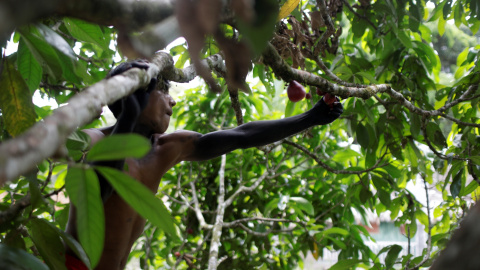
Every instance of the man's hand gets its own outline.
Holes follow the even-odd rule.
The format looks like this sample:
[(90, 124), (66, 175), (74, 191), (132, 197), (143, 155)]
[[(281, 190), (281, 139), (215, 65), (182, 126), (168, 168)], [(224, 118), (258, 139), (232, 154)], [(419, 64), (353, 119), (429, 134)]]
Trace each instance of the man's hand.
[(343, 107), (338, 98), (335, 98), (338, 100), (334, 102), (335, 103), (329, 105), (325, 103), (324, 98), (321, 99), (321, 100), (317, 102), (312, 110), (314, 111), (317, 116), (317, 119), (316, 124), (319, 125), (323, 125), (331, 123), (339, 117), (343, 112)]

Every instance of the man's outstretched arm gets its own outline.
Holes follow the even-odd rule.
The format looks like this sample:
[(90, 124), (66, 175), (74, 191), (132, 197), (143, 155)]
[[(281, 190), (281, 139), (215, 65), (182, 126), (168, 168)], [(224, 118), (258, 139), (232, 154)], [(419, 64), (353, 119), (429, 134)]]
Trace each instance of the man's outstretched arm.
[(310, 110), (302, 114), (295, 116), (277, 120), (261, 121), (250, 122), (233, 129), (214, 132), (202, 135), (198, 134), (193, 142), (193, 149), (185, 158), (185, 160), (205, 160), (210, 159), (240, 148), (247, 148), (261, 146), (278, 141), (302, 131), (312, 126), (329, 124), (339, 117), (343, 113), (343, 108), (340, 102), (335, 102), (332, 107), (326, 104), (322, 99)]

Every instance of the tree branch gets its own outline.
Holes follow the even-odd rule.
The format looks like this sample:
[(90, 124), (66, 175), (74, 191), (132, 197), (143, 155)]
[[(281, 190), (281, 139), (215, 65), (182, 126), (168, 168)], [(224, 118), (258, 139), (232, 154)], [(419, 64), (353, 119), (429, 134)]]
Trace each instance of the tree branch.
[[(418, 107), (413, 104), (408, 100), (399, 92), (393, 89), (390, 85), (386, 84), (371, 85), (364, 87), (355, 87), (339, 85), (331, 82), (321, 77), (305, 71), (293, 68), (284, 61), (272, 45), (268, 44), (263, 54), (263, 61), (266, 65), (270, 66), (275, 74), (283, 80), (288, 82), (294, 80), (302, 83), (321, 88), (322, 92), (330, 93), (343, 98), (352, 97), (357, 97), (367, 99), (379, 93), (386, 93), (399, 104), (403, 106), (412, 112), (426, 117), (430, 117), (440, 116), (458, 123), (464, 123), (459, 120), (445, 115), (444, 111), (461, 102), (471, 99), (468, 95), (478, 88), (478, 84), (472, 85), (467, 90), (462, 96), (454, 101), (447, 103), (441, 108), (437, 110), (425, 110)], [(466, 123), (468, 126), (480, 127), (480, 124)]]
[(335, 170), (330, 167), (326, 164), (316, 155), (311, 152), (306, 148), (303, 146), (288, 140), (283, 140), (282, 142), (289, 145), (293, 146), (299, 149), (312, 158), (323, 168), (328, 171), (332, 173), (339, 174), (354, 174), (365, 173), (373, 170), (384, 165), (380, 165), (380, 164), (387, 152), (386, 150), (384, 154), (383, 154), (381, 158), (379, 158), (373, 166), (364, 170), (359, 171), (343, 170)]
[[(136, 90), (147, 85), (151, 79), (162, 73), (163, 78), (179, 82), (188, 82), (197, 76), (193, 66), (182, 69), (174, 68), (173, 59), (168, 53), (160, 52), (155, 55), (147, 71), (134, 68), (114, 77), (103, 80), (85, 89), (70, 99), (68, 104), (55, 110), (53, 114), (39, 122), (19, 137), (3, 142), (0, 146), (0, 186), (31, 170), (41, 161), (56, 154), (61, 156), (66, 155), (65, 143), (68, 136), (78, 128), (87, 124), (100, 115), (103, 106), (110, 104), (123, 97), (130, 95)], [(214, 55), (202, 61), (202, 63), (212, 69), (224, 66), (221, 55)]]
[(213, 270), (217, 269), (219, 249), (221, 243), (221, 239), (223, 224), (223, 219), (225, 211), (226, 206), (224, 202), (225, 194), (225, 175), (226, 157), (225, 153), (221, 158), (221, 166), (219, 172), (219, 185), (218, 204), (215, 223), (213, 227), (212, 234), (212, 238), (210, 244), (209, 258), (208, 267), (209, 270)]
[(117, 29), (130, 31), (139, 29), (147, 24), (159, 22), (174, 14), (174, 6), (171, 0), (143, 1), (136, 1), (128, 0), (124, 1), (114, 0), (26, 0), (22, 1), (0, 1), (0, 40), (5, 40), (9, 38), (12, 31), (17, 27), (51, 16), (61, 16), (72, 17), (88, 21), (94, 23), (108, 26), (112, 25), (117, 27)]
[(252, 221), (273, 222), (296, 223), (301, 225), (305, 227), (307, 225), (305, 222), (286, 219), (275, 218), (255, 217), (249, 217), (251, 218), (246, 218), (240, 219), (230, 222), (224, 223), (223, 226), (225, 228), (235, 227), (240, 225), (238, 224), (242, 223)]
[(192, 197), (194, 204), (195, 213), (197, 218), (198, 219), (200, 228), (205, 229), (211, 229), (214, 227), (211, 225), (206, 223), (200, 208), (196, 190), (194, 182), (192, 181), (190, 184), (192, 191)]

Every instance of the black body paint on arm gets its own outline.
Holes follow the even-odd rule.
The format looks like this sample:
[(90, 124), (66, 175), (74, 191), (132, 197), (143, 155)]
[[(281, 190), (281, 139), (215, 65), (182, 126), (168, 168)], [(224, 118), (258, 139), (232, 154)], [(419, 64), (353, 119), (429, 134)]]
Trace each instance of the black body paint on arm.
[(204, 160), (213, 158), (236, 149), (262, 146), (271, 143), (275, 142), (295, 134), (315, 125), (323, 125), (331, 123), (341, 115), (343, 111), (343, 107), (339, 102), (335, 102), (332, 108), (321, 99), (311, 110), (299, 115), (278, 120), (262, 121), (250, 122), (230, 130), (218, 131), (199, 136), (195, 146), (195, 151), (193, 155), (193, 160)]

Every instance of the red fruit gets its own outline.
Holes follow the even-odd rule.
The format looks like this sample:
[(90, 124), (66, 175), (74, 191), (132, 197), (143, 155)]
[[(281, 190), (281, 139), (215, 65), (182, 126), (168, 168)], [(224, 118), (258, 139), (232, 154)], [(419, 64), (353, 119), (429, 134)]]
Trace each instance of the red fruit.
[(311, 93), (309, 92), (308, 94), (307, 92), (305, 98), (307, 99), (311, 99), (312, 97)]
[(306, 92), (303, 86), (296, 81), (294, 80), (292, 80), (287, 88), (287, 93), (289, 100), (293, 102), (297, 102), (301, 100), (306, 97)]
[(187, 233), (189, 234), (193, 234), (193, 232), (194, 232), (192, 228), (187, 228)]
[(335, 95), (328, 93), (326, 93), (323, 98), (326, 104), (330, 106), (331, 107), (333, 107), (334, 102), (338, 101), (337, 100), (337, 97), (336, 99)]
[(181, 253), (180, 255), (180, 251), (179, 253), (178, 251), (174, 253), (175, 257), (178, 257), (176, 258), (180, 257)]

